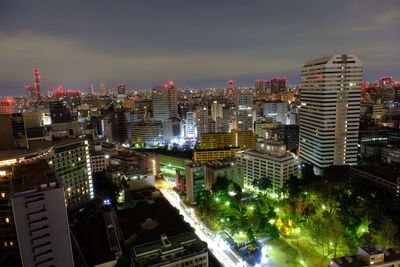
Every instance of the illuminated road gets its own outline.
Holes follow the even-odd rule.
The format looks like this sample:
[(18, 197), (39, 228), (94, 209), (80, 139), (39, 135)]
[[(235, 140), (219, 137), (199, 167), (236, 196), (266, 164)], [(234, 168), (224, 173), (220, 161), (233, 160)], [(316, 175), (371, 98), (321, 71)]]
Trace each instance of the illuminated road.
[(236, 253), (232, 251), (226, 243), (220, 238), (216, 236), (193, 214), (193, 209), (187, 208), (180, 198), (175, 192), (171, 191), (166, 188), (159, 188), (159, 189), (172, 206), (178, 209), (183, 216), (186, 222), (188, 222), (195, 230), (195, 232), (199, 238), (207, 243), (210, 250), (218, 260), (223, 266), (231, 267), (233, 266), (244, 267), (248, 265), (236, 254)]

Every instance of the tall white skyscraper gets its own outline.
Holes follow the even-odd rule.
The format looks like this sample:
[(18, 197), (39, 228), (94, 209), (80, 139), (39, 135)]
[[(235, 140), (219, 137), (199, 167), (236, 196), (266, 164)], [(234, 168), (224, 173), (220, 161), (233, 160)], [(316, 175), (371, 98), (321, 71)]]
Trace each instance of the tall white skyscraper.
[(303, 67), (301, 72), (302, 80), (301, 92), (300, 129), (300, 157), (303, 161), (308, 162), (313, 164), (316, 172), (321, 171), (325, 168), (331, 165), (352, 165), (357, 163), (357, 143), (359, 128), (359, 122), (362, 73), (362, 64), (356, 56), (352, 55), (335, 55), (327, 57), (310, 60)]
[(175, 86), (173, 80), (162, 86), (153, 88), (152, 91), (153, 115), (155, 121), (164, 121), (168, 119), (173, 117), (177, 117), (177, 90)]

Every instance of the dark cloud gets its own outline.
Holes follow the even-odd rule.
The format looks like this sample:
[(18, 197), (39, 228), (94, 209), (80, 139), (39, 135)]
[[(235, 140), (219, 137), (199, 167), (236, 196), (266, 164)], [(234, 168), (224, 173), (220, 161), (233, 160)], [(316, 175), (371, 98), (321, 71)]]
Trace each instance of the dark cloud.
[(252, 85), (254, 79), (275, 75), (286, 76), (293, 83), (299, 82), (299, 69), (307, 59), (338, 53), (353, 53), (359, 56), (365, 64), (365, 80), (375, 80), (382, 75), (390, 75), (400, 80), (399, 66), (400, 58), (398, 51), (400, 40), (400, 2), (396, 0), (390, 1), (349, 0), (329, 1), (308, 1), (288, 0), (284, 1), (188, 0), (144, 0), (140, 1), (128, 0), (111, 1), (107, 0), (64, 1), (50, 0), (33, 1), (3, 0), (0, 5), (0, 95), (23, 94), (23, 86), (32, 82), (32, 66), (38, 66), (49, 84), (62, 84), (66, 87), (84, 89), (90, 84), (106, 83), (111, 86), (117, 82), (124, 82), (131, 88), (148, 88), (169, 79), (175, 79), (180, 86), (203, 87), (224, 86), (227, 79), (236, 79), (240, 85)]

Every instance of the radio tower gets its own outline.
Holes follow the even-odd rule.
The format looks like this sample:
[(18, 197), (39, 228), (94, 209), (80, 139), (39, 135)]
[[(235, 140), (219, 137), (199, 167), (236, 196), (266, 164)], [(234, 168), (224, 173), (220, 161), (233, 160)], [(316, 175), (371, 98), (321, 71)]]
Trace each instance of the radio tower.
[(42, 99), (41, 98), (40, 80), (41, 78), (38, 68), (33, 68), (34, 73), (35, 77), (35, 83), (34, 85), (36, 92), (38, 100)]

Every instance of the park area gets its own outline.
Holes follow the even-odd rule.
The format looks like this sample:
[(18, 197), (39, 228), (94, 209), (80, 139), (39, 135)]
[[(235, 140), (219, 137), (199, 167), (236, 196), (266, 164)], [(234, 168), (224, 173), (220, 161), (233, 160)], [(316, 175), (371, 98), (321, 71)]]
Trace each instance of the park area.
[(267, 184), (254, 185), (251, 189), (243, 190), (238, 186), (229, 182), (222, 177), (215, 185), (212, 193), (208, 193), (196, 207), (196, 213), (211, 229), (223, 235), (225, 240), (241, 254), (250, 264), (255, 265), (261, 261), (261, 248), (266, 252), (271, 266), (328, 266), (329, 259), (355, 253), (360, 245), (375, 244), (388, 248), (399, 244), (397, 225), (400, 223), (398, 214), (400, 210), (398, 199), (368, 185), (348, 179), (347, 170), (343, 168), (334, 168), (328, 171), (325, 176), (315, 176), (308, 166), (302, 168), (301, 178), (291, 177), (280, 194), (269, 194)]

